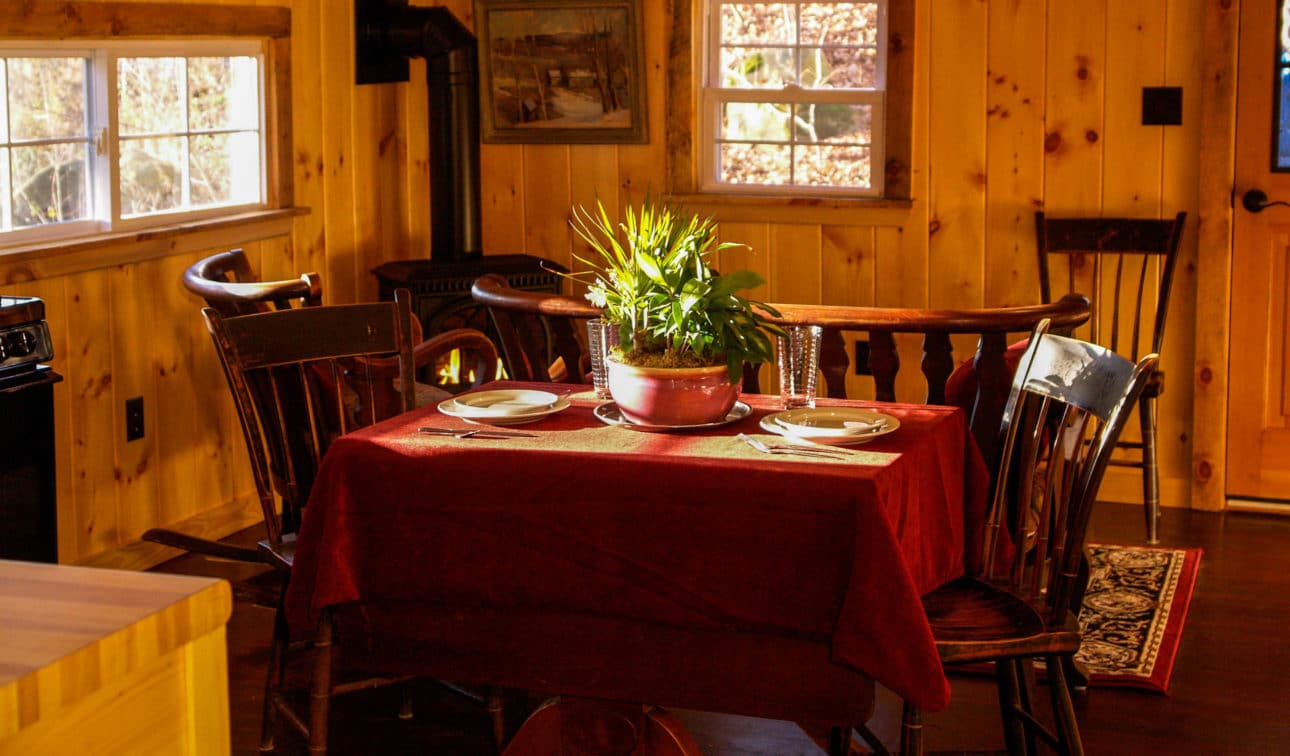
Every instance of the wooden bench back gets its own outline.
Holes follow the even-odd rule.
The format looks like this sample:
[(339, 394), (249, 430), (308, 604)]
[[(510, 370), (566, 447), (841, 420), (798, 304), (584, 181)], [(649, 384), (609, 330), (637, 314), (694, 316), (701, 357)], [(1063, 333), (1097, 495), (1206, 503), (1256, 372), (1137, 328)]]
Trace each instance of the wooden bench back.
[[(848, 333), (867, 333), (869, 341), (869, 368), (874, 377), (876, 400), (896, 401), (895, 386), (900, 364), (894, 336), (899, 333), (923, 334), (922, 371), (928, 383), (925, 397), (903, 399), (935, 404), (946, 404), (945, 384), (956, 367), (952, 349), (952, 336), (967, 334), (979, 336), (974, 361), (978, 389), (969, 409), (971, 429), (991, 470), (996, 459), (1001, 416), (1008, 396), (1012, 372), (1004, 361), (1009, 335), (1028, 335), (1041, 320), (1049, 319), (1054, 333), (1069, 333), (1090, 318), (1088, 298), (1072, 294), (1050, 304), (1003, 308), (936, 310), (829, 305), (772, 304), (781, 315), (768, 318), (780, 325), (818, 325), (823, 327), (820, 362), (827, 397), (847, 398), (846, 377), (852, 363), (846, 347)], [(501, 276), (487, 275), (477, 280), (472, 289), (473, 299), (487, 307), (497, 328), (508, 373), (513, 379), (547, 381), (548, 354), (559, 355), (569, 369), (568, 381), (582, 382), (582, 374), (571, 367), (584, 364), (585, 332), (581, 321), (600, 316), (600, 310), (584, 300), (572, 296), (515, 290)], [(744, 391), (760, 392), (758, 370), (745, 370)], [(539, 338), (545, 331), (557, 341), (553, 344), (541, 344)]]
[[(877, 401), (897, 401), (895, 386), (901, 365), (894, 335), (902, 333), (923, 334), (921, 370), (926, 380), (927, 390), (925, 397), (900, 397), (905, 401), (921, 401), (928, 404), (947, 405), (946, 384), (956, 367), (951, 337), (958, 335), (979, 336), (973, 360), (976, 377), (976, 394), (968, 407), (972, 431), (988, 464), (996, 458), (1000, 422), (1010, 386), (1012, 372), (1004, 360), (1010, 335), (1028, 335), (1041, 320), (1049, 319), (1052, 332), (1067, 334), (1088, 320), (1091, 308), (1086, 297), (1071, 294), (1051, 304), (1016, 307), (951, 310), (935, 310), (834, 305), (772, 304), (781, 315), (769, 319), (780, 325), (818, 325), (824, 328), (821, 344), (820, 367), (827, 397), (847, 398), (846, 377), (852, 363), (846, 347), (848, 333), (866, 332), (869, 343), (868, 367), (873, 377)], [(745, 391), (759, 392), (757, 370), (745, 371)]]

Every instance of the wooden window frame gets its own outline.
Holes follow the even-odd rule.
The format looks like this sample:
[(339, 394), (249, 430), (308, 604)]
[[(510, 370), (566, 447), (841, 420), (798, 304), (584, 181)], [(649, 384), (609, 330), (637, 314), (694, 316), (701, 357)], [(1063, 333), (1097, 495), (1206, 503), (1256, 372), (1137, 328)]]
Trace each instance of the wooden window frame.
[(704, 44), (702, 37), (704, 0), (677, 0), (672, 3), (671, 34), (667, 67), (668, 88), (666, 121), (668, 177), (672, 194), (703, 204), (748, 205), (813, 201), (831, 206), (907, 206), (911, 199), (910, 169), (912, 156), (914, 81), (915, 0), (890, 0), (887, 14), (887, 102), (885, 124), (884, 190), (881, 197), (839, 198), (836, 194), (795, 192), (778, 197), (763, 194), (749, 195), (703, 189), (699, 168), (700, 146), (696, 139)]
[[(226, 227), (231, 223), (259, 224), (282, 216), (294, 204), (291, 101), (291, 9), (283, 7), (170, 3), (86, 2), (55, 0), (33, 0), (6, 14), (0, 14), (0, 39), (25, 41), (168, 40), (198, 38), (256, 39), (264, 42), (264, 123), (265, 209), (253, 212), (235, 211), (229, 214), (161, 227), (164, 234), (190, 229), (195, 232)], [(114, 265), (130, 261), (119, 259), (110, 248), (129, 243), (130, 239), (157, 233), (156, 228), (131, 231), (114, 231), (43, 243), (0, 247), (3, 263), (18, 263), (10, 254), (22, 257), (37, 256), (61, 245), (71, 245), (80, 250), (97, 247), (107, 248)]]

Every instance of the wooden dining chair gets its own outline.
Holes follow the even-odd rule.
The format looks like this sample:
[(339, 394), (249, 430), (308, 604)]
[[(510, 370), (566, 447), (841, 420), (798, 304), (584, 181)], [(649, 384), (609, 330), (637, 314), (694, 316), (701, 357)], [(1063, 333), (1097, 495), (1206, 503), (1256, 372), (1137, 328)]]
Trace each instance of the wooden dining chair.
[[(323, 297), (321, 277), (316, 273), (306, 273), (295, 279), (263, 281), (257, 279), (243, 250), (233, 249), (203, 258), (188, 268), (183, 277), (184, 286), (225, 317), (321, 304)], [(452, 329), (424, 339), (419, 320), (413, 319), (413, 355), (416, 373), (423, 374), (432, 371), (448, 353), (458, 350), (463, 362), (462, 375), (474, 376), (465, 387), (478, 386), (497, 378), (498, 350), (483, 332), (469, 328)], [(383, 385), (397, 376), (397, 363), (392, 359), (376, 357), (368, 360), (372, 378)], [(417, 386), (418, 405), (447, 398), (447, 392), (431, 387), (424, 381)], [(394, 391), (373, 394), (388, 407), (396, 400)]]
[(600, 310), (584, 300), (567, 295), (519, 290), (512, 288), (503, 276), (487, 273), (475, 281), (471, 289), (472, 298), (486, 308), (496, 333), (504, 365), (509, 378), (522, 381), (587, 383), (589, 364), (586, 347), (585, 321), (600, 316)]
[[(340, 386), (347, 385), (371, 392), (378, 391), (375, 381), (353, 379), (372, 370), (368, 358), (395, 355), (400, 377), (398, 412), (414, 408), (411, 295), (400, 289), (393, 302), (297, 308), (228, 317), (208, 306), (202, 313), (211, 334), (234, 399), (250, 459), (266, 537), (257, 544), (261, 560), (278, 571), (285, 583), (294, 562), (295, 534), (321, 459), (332, 439), (361, 425), (346, 409)], [(283, 684), (290, 638), (280, 597), (276, 607), (273, 642), (266, 683), (261, 751), (271, 751), (279, 711), (308, 738), (311, 753), (325, 748), (330, 696), (395, 680), (379, 679), (334, 686), (331, 681), (330, 639), (315, 649), (314, 680), (308, 717), (298, 716), (288, 708)], [(373, 412), (381, 405), (369, 398), (363, 405)], [(366, 421), (380, 419), (373, 414)]]
[[(1134, 361), (1146, 353), (1161, 353), (1171, 290), (1186, 213), (1181, 211), (1172, 219), (1050, 217), (1039, 211), (1035, 215), (1042, 301), (1052, 302), (1053, 278), (1065, 273), (1065, 291), (1089, 292), (1092, 304), (1091, 339)], [(1160, 515), (1156, 399), (1163, 391), (1163, 372), (1154, 370), (1138, 404), (1142, 441), (1119, 441), (1118, 448), (1133, 450), (1129, 459), (1118, 457), (1110, 464), (1141, 468), (1143, 475), (1144, 511), (1148, 543), (1156, 543)]]
[[(1047, 333), (1047, 320), (1036, 328), (1014, 378), (1001, 425), (1001, 464), (987, 521), (981, 575), (961, 577), (923, 597), (923, 603), (943, 665), (993, 662), (1008, 752), (1012, 754), (1034, 753), (1039, 739), (1061, 754), (1081, 754), (1082, 747), (1065, 671), (1081, 645), (1077, 614), (1086, 531), (1092, 507), (1116, 442), (1133, 407), (1155, 371), (1159, 356), (1150, 353), (1134, 364), (1102, 346)], [(1033, 713), (1033, 660), (1045, 661), (1056, 731), (1045, 726)], [(922, 753), (921, 712), (906, 703), (902, 728), (902, 754)], [(882, 745), (863, 725), (856, 729), (878, 748)]]
[[(320, 306), (322, 302), (322, 281), (318, 273), (304, 273), (299, 278), (269, 281), (258, 280), (243, 249), (232, 249), (200, 259), (185, 271), (182, 281), (186, 289), (202, 298), (208, 307), (224, 318)], [(373, 355), (355, 358), (364, 369), (351, 371), (341, 393), (349, 399), (345, 407), (353, 421), (363, 423), (396, 415), (402, 398), (398, 382), (401, 368), (397, 355)], [(411, 325), (414, 371), (432, 368), (446, 354), (457, 348), (472, 358), (473, 371), (461, 371), (475, 376), (472, 387), (496, 378), (499, 352), (486, 334), (474, 329), (454, 329), (422, 340), (419, 322), (413, 317)], [(150, 529), (141, 536), (144, 540), (213, 557), (255, 563), (262, 561), (261, 552), (162, 527)], [(277, 591), (266, 597), (257, 584), (234, 586), (238, 599), (271, 605), (277, 601)], [(297, 525), (293, 519), (304, 502), (293, 497), (291, 507), (282, 513), (289, 532)], [(417, 383), (416, 394), (420, 403), (442, 399), (445, 395), (428, 393), (423, 385)], [(331, 436), (341, 431), (336, 419), (329, 419)], [(361, 405), (364, 398), (373, 403), (369, 408)]]

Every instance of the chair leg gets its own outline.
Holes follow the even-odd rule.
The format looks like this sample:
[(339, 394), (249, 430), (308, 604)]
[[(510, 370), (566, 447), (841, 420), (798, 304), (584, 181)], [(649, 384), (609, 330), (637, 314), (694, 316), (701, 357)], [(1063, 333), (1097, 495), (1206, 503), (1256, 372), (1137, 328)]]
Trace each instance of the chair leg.
[(331, 691), (332, 638), (333, 630), (331, 613), (324, 609), (319, 621), (314, 648), (314, 667), (310, 698), (310, 718), (308, 748), (310, 754), (325, 754), (327, 749), (327, 724)]
[(1143, 482), (1144, 498), (1144, 513), (1146, 522), (1147, 544), (1158, 544), (1158, 524), (1160, 513), (1155, 401), (1154, 397), (1142, 397), (1139, 403), (1139, 411), (1142, 439)]
[(1008, 753), (1012, 755), (1028, 753), (1026, 733), (1023, 721), (1014, 712), (1022, 707), (1016, 666), (1012, 660), (1003, 659), (995, 662), (997, 688), (1003, 727)]
[(1066, 756), (1083, 756), (1083, 749), (1074, 708), (1064, 670), (1063, 657), (1051, 655), (1046, 658), (1050, 677), (1048, 682), (1057, 732)]
[(275, 611), (273, 635), (271, 640), (270, 653), (265, 679), (261, 738), (259, 748), (261, 752), (273, 752), (275, 748), (275, 734), (277, 722), (277, 697), (282, 688), (284, 681), (287, 652), (290, 640), (283, 607), (280, 599)]
[(495, 686), (487, 688), (486, 699), (486, 707), (492, 725), (494, 752), (500, 755), (506, 742), (506, 730), (503, 689)]
[[(1027, 712), (1034, 716), (1034, 702), (1036, 698), (1037, 685), (1033, 658), (1019, 658), (1011, 662), (1015, 667), (1019, 683), (1019, 698), (1022, 708)], [(1025, 734), (1027, 753), (1038, 754), (1038, 739), (1033, 728), (1025, 728)]]
[(851, 731), (850, 727), (834, 726), (829, 728), (828, 752), (829, 756), (849, 756), (850, 750), (850, 735)]
[(923, 726), (921, 710), (905, 701), (902, 713), (901, 750), (902, 756), (920, 756), (924, 753)]

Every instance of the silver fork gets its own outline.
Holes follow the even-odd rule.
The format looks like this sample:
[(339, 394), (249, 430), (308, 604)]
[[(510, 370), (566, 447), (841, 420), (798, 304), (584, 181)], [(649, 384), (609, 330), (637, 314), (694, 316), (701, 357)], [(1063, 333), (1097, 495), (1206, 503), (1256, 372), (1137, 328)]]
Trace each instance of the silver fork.
[(850, 451), (828, 447), (820, 447), (786, 444), (769, 444), (751, 436), (741, 433), (736, 437), (760, 452), (770, 454), (785, 454), (835, 459), (843, 459), (850, 456)]

